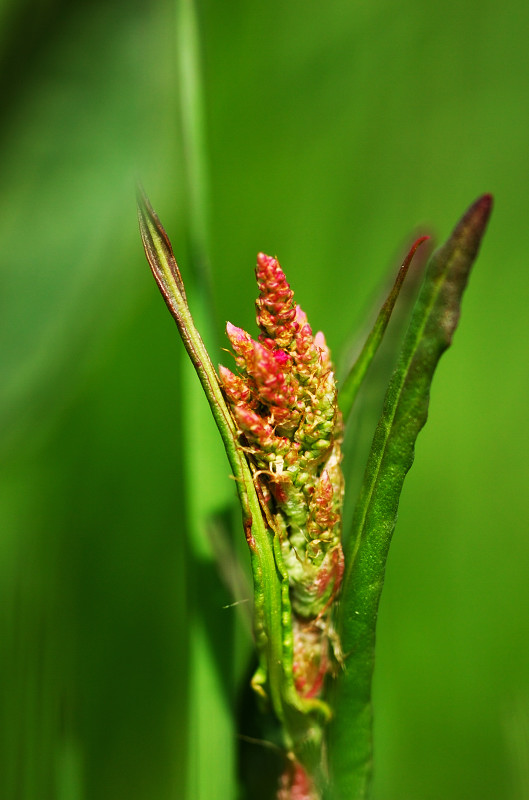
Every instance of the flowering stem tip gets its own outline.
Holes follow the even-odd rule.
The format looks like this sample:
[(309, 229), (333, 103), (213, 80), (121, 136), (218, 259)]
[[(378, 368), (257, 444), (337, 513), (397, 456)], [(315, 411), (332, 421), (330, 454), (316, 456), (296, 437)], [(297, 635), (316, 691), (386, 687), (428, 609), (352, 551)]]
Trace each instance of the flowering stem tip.
[(374, 437), (345, 552), (342, 542), (342, 510), (344, 495), (341, 448), (344, 424), (383, 336), (414, 253), (427, 237), (420, 237), (412, 247), (358, 357), (342, 387), (339, 409), (334, 367), (322, 332), (314, 334), (276, 258), (258, 253), (256, 271), (258, 294), (256, 305), (257, 339), (228, 321), (226, 331), (234, 356), (233, 370), (221, 365), (216, 372), (192, 319), (183, 283), (168, 237), (144, 194), (139, 199), (140, 227), (147, 259), (204, 389), (223, 441), (237, 488), (253, 574), (255, 642), (259, 661), (251, 686), (271, 706), (281, 726), (286, 763), (278, 791), (279, 800), (319, 800), (325, 788), (330, 798), (367, 798), (371, 773), (371, 690), (376, 620), (386, 561), (404, 478), (413, 460), (415, 440), (426, 419), (431, 381), (439, 358), (450, 343), (459, 317), (460, 301), (491, 210), (492, 199), (486, 194), (470, 208), (442, 249), (432, 256), (386, 396), (383, 411)]

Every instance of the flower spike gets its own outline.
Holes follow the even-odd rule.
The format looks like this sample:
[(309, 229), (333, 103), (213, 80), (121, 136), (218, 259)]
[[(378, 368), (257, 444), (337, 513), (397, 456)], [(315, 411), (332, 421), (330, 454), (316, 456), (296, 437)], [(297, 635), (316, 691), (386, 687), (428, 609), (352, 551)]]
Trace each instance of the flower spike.
[(334, 667), (328, 642), (336, 642), (331, 613), (332, 602), (339, 590), (343, 568), (341, 541), (341, 508), (343, 497), (343, 481), (340, 465), (341, 457), (342, 421), (337, 405), (337, 391), (332, 364), (323, 334), (313, 335), (305, 313), (294, 301), (294, 294), (277, 259), (260, 253), (257, 258), (256, 278), (260, 294), (256, 302), (257, 322), (262, 332), (257, 343), (245, 332), (228, 322), (226, 330), (240, 371), (238, 376), (220, 371), (226, 396), (241, 435), (241, 444), (247, 448), (266, 502), (265, 516), (273, 521), (278, 534), (280, 555), (288, 578), (288, 591), (293, 611), (294, 657), (295, 684), (301, 696), (315, 698), (321, 695), (325, 674)]

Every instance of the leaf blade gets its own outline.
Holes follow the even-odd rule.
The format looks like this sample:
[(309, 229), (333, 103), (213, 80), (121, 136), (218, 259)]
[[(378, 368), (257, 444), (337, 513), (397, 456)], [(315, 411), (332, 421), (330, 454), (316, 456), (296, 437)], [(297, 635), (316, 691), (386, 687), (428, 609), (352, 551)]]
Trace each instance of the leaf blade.
[(344, 419), (348, 419), (359, 391), (369, 367), (382, 341), (398, 297), (414, 255), (419, 246), (428, 240), (429, 236), (423, 236), (415, 241), (400, 268), (392, 288), (381, 309), (359, 355), (350, 370), (341, 388), (339, 400)]
[(387, 390), (384, 407), (374, 438), (359, 499), (355, 511), (342, 593), (339, 624), (344, 652), (349, 655), (345, 670), (337, 683), (335, 705), (340, 709), (330, 733), (330, 751), (335, 797), (368, 798), (372, 771), (372, 733), (371, 687), (374, 665), (374, 652), (377, 612), (384, 579), (386, 559), (396, 519), (399, 499), (404, 479), (413, 462), (415, 441), (427, 418), (430, 386), (439, 359), (450, 344), (459, 319), (461, 298), (492, 209), (492, 197), (485, 194), (473, 204), (461, 220), (444, 246), (432, 256), (403, 345), (400, 358)]

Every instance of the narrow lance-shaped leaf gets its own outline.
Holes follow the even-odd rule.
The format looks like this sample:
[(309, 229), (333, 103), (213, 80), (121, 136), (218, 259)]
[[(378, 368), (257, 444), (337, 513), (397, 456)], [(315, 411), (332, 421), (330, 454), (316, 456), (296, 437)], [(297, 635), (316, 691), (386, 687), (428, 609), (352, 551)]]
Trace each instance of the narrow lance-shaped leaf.
[(359, 391), (367, 372), (382, 341), (398, 297), (414, 255), (419, 246), (428, 240), (429, 236), (423, 236), (415, 241), (405, 259), (398, 273), (393, 286), (381, 309), (361, 351), (346, 378), (340, 391), (339, 398), (340, 407), (344, 417), (344, 422), (348, 419)]
[(372, 723), (371, 690), (373, 672), (376, 619), (384, 577), (387, 554), (394, 527), (403, 481), (413, 461), (415, 441), (427, 418), (430, 386), (439, 358), (450, 344), (459, 319), (461, 298), (492, 208), (492, 196), (484, 195), (468, 210), (445, 245), (434, 254), (427, 269), (424, 283), (416, 304), (397, 366), (390, 381), (383, 410), (374, 438), (358, 502), (355, 511), (346, 563), (338, 625), (345, 657), (345, 668), (337, 683), (335, 705), (339, 709), (330, 731), (330, 751), (333, 799), (361, 800), (368, 797), (372, 770)]
[(165, 301), (177, 324), (183, 342), (200, 379), (222, 438), (235, 479), (242, 509), (244, 527), (251, 553), (258, 556), (258, 568), (270, 583), (267, 598), (269, 617), (267, 621), (267, 633), (271, 639), (273, 630), (282, 638), (281, 619), (281, 584), (277, 576), (272, 545), (264, 522), (249, 466), (236, 440), (237, 434), (236, 427), (219, 385), (215, 370), (200, 336), (195, 327), (187, 302), (180, 273), (167, 235), (145, 195), (140, 193), (138, 199), (138, 209), (140, 229), (147, 259)]

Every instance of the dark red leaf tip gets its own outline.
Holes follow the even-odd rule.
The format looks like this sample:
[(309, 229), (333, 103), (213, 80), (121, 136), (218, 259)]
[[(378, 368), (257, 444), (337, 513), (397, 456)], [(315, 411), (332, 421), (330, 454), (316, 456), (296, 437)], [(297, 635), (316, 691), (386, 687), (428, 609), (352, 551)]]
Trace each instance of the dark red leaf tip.
[(493, 198), (491, 194), (484, 194), (473, 203), (462, 218), (456, 228), (453, 235), (453, 240), (466, 251), (469, 257), (474, 259), (478, 251), (479, 245), (485, 231), (493, 206)]
[(430, 239), (431, 238), (427, 235), (423, 235), (416, 240), (413, 244), (403, 264), (403, 267), (407, 268), (411, 262), (415, 253), (421, 244)]

